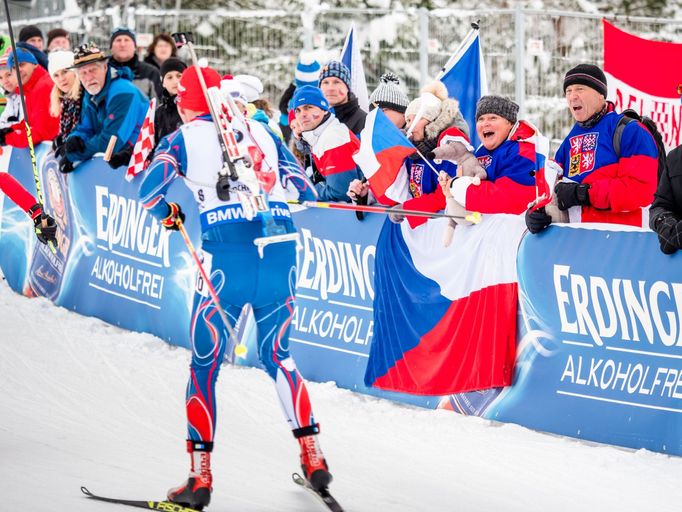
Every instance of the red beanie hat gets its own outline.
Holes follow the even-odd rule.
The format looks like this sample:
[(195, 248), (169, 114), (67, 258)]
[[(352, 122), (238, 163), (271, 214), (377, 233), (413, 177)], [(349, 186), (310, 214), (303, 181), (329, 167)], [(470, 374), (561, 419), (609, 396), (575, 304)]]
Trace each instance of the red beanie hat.
[[(191, 66), (184, 71), (180, 80), (178, 88), (177, 101), (177, 105), (182, 108), (203, 113), (207, 113), (210, 111), (204, 94), (201, 87), (195, 66)], [(214, 87), (220, 87), (221, 76), (213, 69), (209, 67), (203, 67), (201, 70), (207, 88)]]

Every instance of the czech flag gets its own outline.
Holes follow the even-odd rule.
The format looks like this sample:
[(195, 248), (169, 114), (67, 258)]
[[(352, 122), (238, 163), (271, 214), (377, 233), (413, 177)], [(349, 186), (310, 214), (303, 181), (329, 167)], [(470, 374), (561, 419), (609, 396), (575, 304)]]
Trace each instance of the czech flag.
[(351, 73), (351, 90), (358, 99), (358, 104), (360, 108), (366, 112), (369, 112), (369, 98), (360, 47), (356, 37), (356, 31), (354, 23), (352, 22), (341, 53), (340, 61), (348, 67)]
[(379, 199), (385, 197), (395, 203), (404, 201), (410, 197), (408, 186), (408, 176), (403, 166), (404, 160), (417, 150), (406, 137), (388, 118), (378, 107), (368, 114), (364, 128), (361, 133), (359, 150), (353, 155), (353, 159), (368, 180), (372, 193)]
[(485, 216), (478, 225), (456, 227), (452, 244), (443, 247), (442, 233), (448, 219), (434, 219), (412, 230), (405, 222), (398, 224), (385, 222), (377, 244), (375, 267), (374, 335), (365, 376), (365, 384), (382, 389), (421, 395), (437, 396), (511, 385), (516, 355), (516, 327), (518, 292), (516, 265), (517, 248), (526, 229), (523, 216), (500, 214)]

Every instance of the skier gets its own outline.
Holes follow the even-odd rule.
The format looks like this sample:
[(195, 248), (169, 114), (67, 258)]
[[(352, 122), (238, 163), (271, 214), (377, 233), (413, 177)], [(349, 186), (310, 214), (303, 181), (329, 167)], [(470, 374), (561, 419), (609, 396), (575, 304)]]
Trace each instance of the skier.
[[(166, 193), (174, 178), (183, 177), (194, 195), (201, 216), (203, 261), (222, 306), (233, 323), (245, 304), (252, 304), (258, 328), (258, 354), (267, 372), (274, 381), (287, 420), (300, 446), (300, 461), (305, 477), (314, 489), (325, 491), (332, 478), (317, 441), (320, 426), (315, 421), (305, 385), (289, 352), (289, 327), (293, 313), (296, 278), (296, 244), (292, 241), (271, 244), (264, 247), (262, 259), (253, 240), (262, 236), (263, 224), (259, 215), (247, 221), (236, 193), (249, 190), (242, 180), (230, 181), (229, 199), (222, 200), (216, 189), (219, 171), (223, 165), (220, 147), (206, 98), (201, 88), (196, 67), (190, 67), (183, 73), (178, 92), (178, 107), (185, 124), (161, 142), (140, 188), (140, 196), (145, 207), (168, 229), (177, 230), (185, 216), (179, 204), (165, 201)], [(209, 504), (212, 490), (211, 456), (216, 425), (215, 385), (229, 338), (215, 305), (205, 291), (204, 283), (198, 283), (194, 298), (190, 330), (192, 357), (186, 400), (188, 427), (187, 447), (191, 460), (190, 476), (182, 485), (167, 492), (170, 501), (200, 510)], [(259, 122), (247, 121), (247, 128), (258, 148), (242, 132), (236, 135), (243, 153), (250, 153), (256, 172), (272, 170), (279, 179), (277, 152), (273, 139)], [(296, 231), (278, 178), (269, 191), (269, 204), (274, 221), (291, 233)], [(207, 87), (219, 87), (221, 76), (212, 68), (201, 68)], [(262, 160), (252, 156), (262, 150)]]
[(0, 190), (5, 194), (30, 216), (34, 223), (34, 230), (39, 241), (44, 244), (52, 243), (56, 248), (57, 242), (56, 235), (57, 225), (55, 219), (49, 215), (44, 213), (42, 205), (36, 201), (34, 197), (14, 178), (6, 172), (0, 172)]

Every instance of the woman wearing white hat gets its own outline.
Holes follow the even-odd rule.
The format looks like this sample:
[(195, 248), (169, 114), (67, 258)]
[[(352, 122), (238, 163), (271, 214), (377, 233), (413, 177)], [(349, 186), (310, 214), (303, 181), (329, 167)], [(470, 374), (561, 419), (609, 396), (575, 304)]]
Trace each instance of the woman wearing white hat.
[(71, 68), (74, 62), (74, 55), (72, 51), (59, 49), (49, 53), (49, 62), (48, 69), (50, 76), (55, 83), (51, 93), (50, 114), (54, 117), (60, 117), (59, 133), (52, 143), (55, 153), (59, 155), (65, 140), (78, 123), (80, 119), (81, 106), (82, 86), (75, 72)]

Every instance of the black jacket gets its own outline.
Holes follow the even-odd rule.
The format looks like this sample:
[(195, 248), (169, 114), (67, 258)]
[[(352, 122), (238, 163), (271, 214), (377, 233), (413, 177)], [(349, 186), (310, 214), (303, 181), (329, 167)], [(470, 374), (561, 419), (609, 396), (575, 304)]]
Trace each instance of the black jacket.
[(117, 68), (126, 67), (130, 68), (133, 72), (134, 76), (133, 82), (150, 100), (154, 97), (161, 99), (163, 90), (161, 84), (160, 74), (158, 69), (151, 65), (140, 61), (137, 55), (134, 55), (133, 58), (125, 62), (118, 62), (111, 57), (109, 61), (112, 66)]
[(652, 230), (657, 231), (658, 224), (657, 221), (661, 217), (672, 214), (678, 220), (682, 220), (682, 145), (671, 151), (667, 157), (667, 166), (666, 171), (662, 173), (654, 198), (650, 211), (650, 226)]
[(160, 70), (160, 64), (154, 55), (147, 55), (144, 59), (143, 58), (144, 62), (154, 67), (158, 70)]
[(182, 125), (182, 120), (178, 112), (175, 102), (176, 96), (172, 96), (164, 88), (162, 98), (159, 105), (156, 110), (155, 115), (155, 144), (157, 145), (162, 138), (174, 131)]
[(354, 94), (350, 93), (350, 97), (347, 103), (333, 107), (334, 112), (339, 121), (347, 126), (354, 134), (358, 136), (364, 127), (367, 113), (359, 108), (358, 99)]

